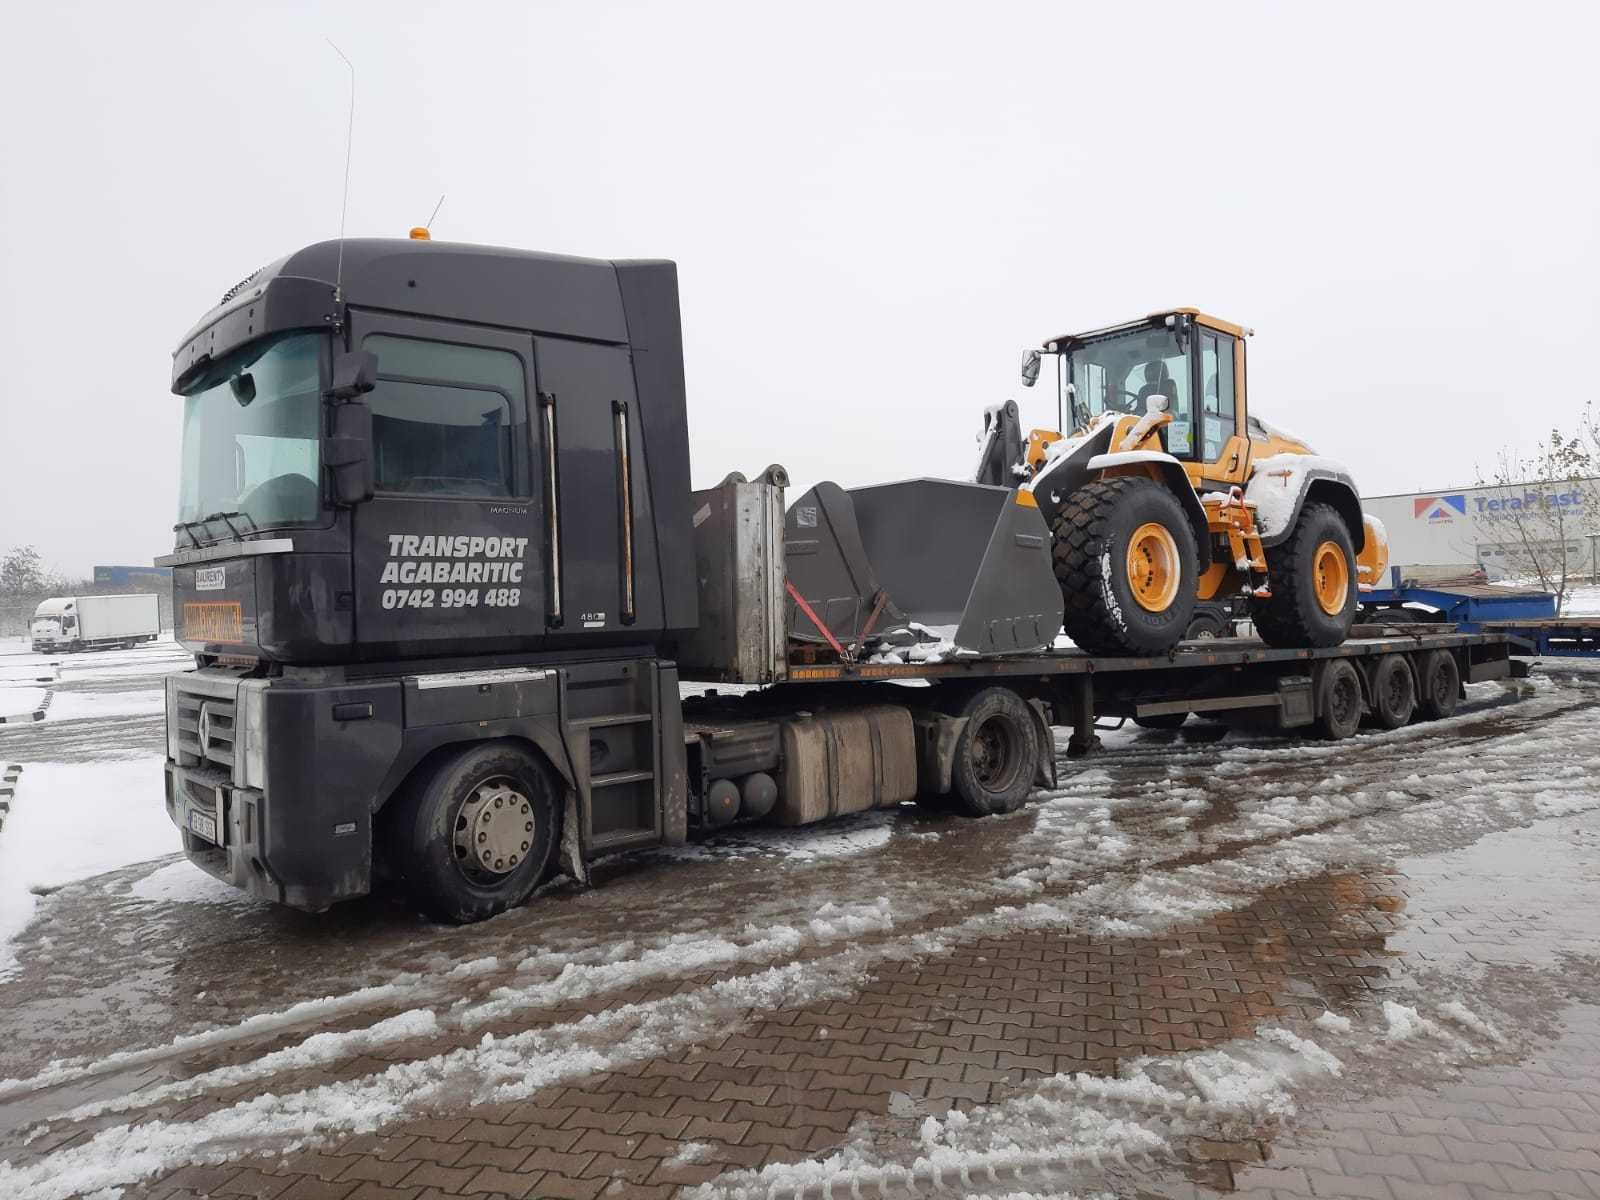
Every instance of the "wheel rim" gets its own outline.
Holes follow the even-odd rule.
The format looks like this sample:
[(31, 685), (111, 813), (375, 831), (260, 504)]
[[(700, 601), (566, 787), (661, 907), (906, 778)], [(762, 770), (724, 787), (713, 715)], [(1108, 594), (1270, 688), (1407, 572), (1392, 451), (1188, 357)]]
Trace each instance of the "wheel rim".
[(529, 800), (508, 777), (494, 777), (475, 786), (457, 810), (453, 834), (453, 847), (456, 864), (466, 878), (474, 882), (495, 882), (509, 874), (526, 859), (536, 835), (536, 820)]
[(1175, 539), (1165, 526), (1157, 522), (1148, 522), (1136, 529), (1129, 542), (1126, 557), (1126, 570), (1133, 598), (1146, 611), (1159, 613), (1169, 608), (1177, 594), (1180, 572), (1178, 551)]
[(1313, 559), (1313, 574), (1315, 594), (1319, 607), (1328, 615), (1333, 616), (1342, 613), (1348, 598), (1350, 574), (1347, 560), (1342, 548), (1336, 541), (1326, 540), (1317, 546)]
[(980, 725), (973, 738), (972, 759), (973, 772), (980, 786), (987, 792), (1003, 792), (1011, 785), (1020, 755), (1017, 737), (1009, 721), (999, 717), (991, 717)]

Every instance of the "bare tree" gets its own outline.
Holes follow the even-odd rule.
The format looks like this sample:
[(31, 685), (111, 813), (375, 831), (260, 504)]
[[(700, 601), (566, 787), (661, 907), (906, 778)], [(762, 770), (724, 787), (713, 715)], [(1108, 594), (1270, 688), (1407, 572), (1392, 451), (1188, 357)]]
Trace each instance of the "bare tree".
[(1500, 490), (1501, 497), (1480, 501), (1479, 519), (1500, 530), (1500, 551), (1511, 574), (1533, 580), (1556, 597), (1558, 613), (1563, 609), (1570, 587), (1594, 569), (1594, 548), (1600, 537), (1600, 483), (1594, 476), (1600, 465), (1600, 415), (1590, 406), (1577, 433), (1570, 435), (1554, 429), (1529, 457), (1507, 448), (1501, 451), (1492, 477), (1479, 480), (1480, 485)]

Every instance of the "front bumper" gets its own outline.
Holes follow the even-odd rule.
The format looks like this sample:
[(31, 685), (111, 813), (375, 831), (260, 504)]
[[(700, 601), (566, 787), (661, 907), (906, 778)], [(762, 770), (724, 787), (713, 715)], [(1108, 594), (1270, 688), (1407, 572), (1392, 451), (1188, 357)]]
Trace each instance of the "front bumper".
[[(181, 832), (185, 853), (199, 868), (255, 897), (309, 911), (322, 911), (338, 901), (366, 895), (371, 888), (373, 811), (382, 790), (379, 785), (398, 748), (400, 727), (398, 685), (297, 684), (279, 680), (242, 680), (224, 671), (206, 670), (169, 677), (167, 695), (168, 751), (164, 786), (169, 817)], [(352, 709), (366, 715), (359, 721), (348, 718)]]

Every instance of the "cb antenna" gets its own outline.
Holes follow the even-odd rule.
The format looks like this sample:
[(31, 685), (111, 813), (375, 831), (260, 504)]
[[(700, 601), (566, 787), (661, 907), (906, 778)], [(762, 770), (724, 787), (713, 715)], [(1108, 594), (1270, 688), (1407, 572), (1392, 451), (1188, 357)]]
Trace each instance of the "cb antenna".
[(347, 123), (346, 155), (339, 235), (339, 244), (336, 271), (335, 302), (342, 298), (342, 267), (353, 142), (353, 129), (356, 83), (356, 75), (353, 63), (333, 41), (325, 35), (325, 40), (345, 64), (349, 72), (350, 88)]
[(431, 227), (445, 199), (445, 194), (441, 195), (425, 225), (414, 227), (410, 230), (410, 239), (415, 240), (431, 240)]

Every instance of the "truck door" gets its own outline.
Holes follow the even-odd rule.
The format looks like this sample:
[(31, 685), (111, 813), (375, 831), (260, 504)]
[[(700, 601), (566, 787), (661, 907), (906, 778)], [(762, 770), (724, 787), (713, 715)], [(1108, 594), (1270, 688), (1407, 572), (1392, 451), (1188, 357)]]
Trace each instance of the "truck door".
[(566, 629), (594, 631), (659, 628), (661, 621), (660, 579), (648, 504), (647, 464), (635, 398), (632, 367), (627, 348), (543, 337), (535, 338), (540, 375), (540, 418), (554, 433), (558, 477), (561, 611)]
[(543, 507), (533, 399), (537, 391), (531, 334), (353, 310), (352, 346), (378, 356), (378, 385), (367, 398), (373, 414), (374, 499), (353, 509), (356, 634), (366, 644), (449, 641), (451, 649), (543, 634), (545, 626)]

